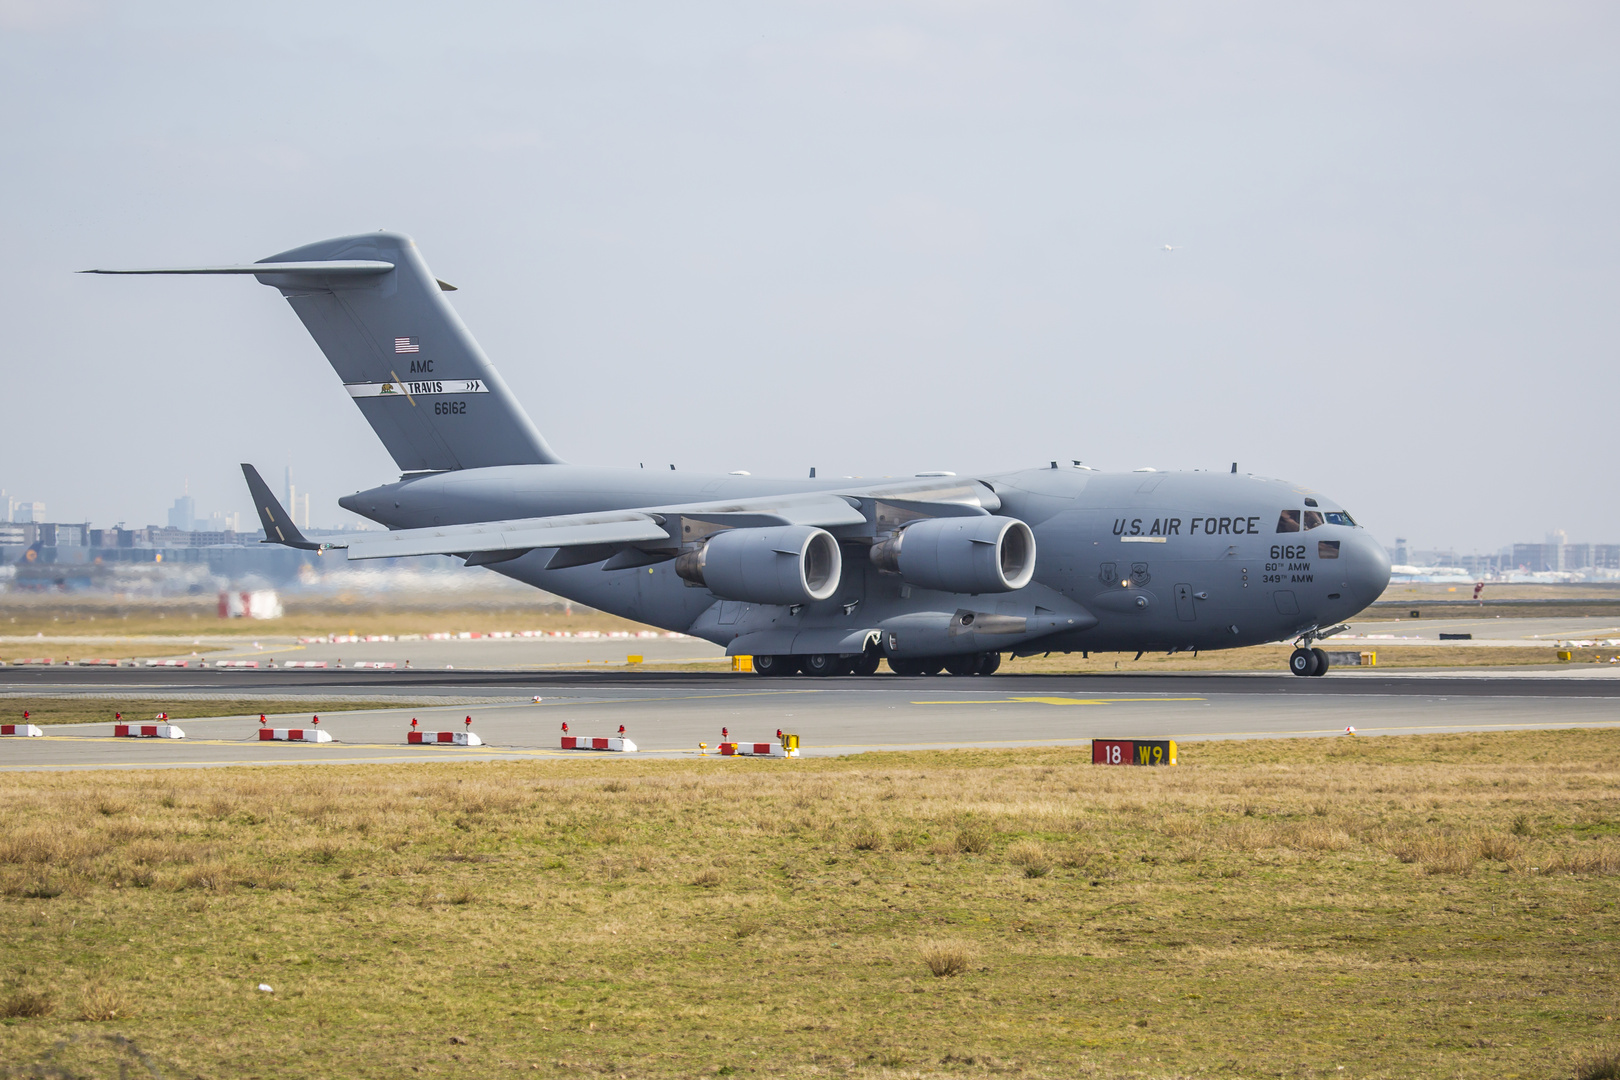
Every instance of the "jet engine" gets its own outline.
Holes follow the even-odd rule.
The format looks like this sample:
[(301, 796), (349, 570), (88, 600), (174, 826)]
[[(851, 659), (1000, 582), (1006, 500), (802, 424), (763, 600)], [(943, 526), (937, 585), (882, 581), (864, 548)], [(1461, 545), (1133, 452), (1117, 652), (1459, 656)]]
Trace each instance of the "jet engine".
[(871, 561), (881, 571), (900, 574), (906, 582), (921, 587), (959, 593), (995, 593), (1021, 589), (1032, 580), (1035, 564), (1035, 540), (1028, 525), (1017, 519), (998, 516), (928, 518), (914, 521), (871, 549)]
[(731, 529), (711, 535), (700, 547), (677, 556), (675, 570), (682, 579), (707, 588), (721, 598), (754, 603), (793, 605), (829, 599), (839, 587), (842, 562), (838, 541), (826, 530), (808, 526), (781, 526)]

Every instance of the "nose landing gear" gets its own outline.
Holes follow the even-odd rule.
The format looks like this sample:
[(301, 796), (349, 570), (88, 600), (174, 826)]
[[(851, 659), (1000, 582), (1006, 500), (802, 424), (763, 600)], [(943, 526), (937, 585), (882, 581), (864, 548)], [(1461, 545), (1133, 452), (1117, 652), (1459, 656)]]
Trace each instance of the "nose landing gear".
[(1289, 669), (1295, 676), (1320, 676), (1325, 674), (1329, 666), (1328, 656), (1324, 650), (1312, 647), (1312, 643), (1350, 629), (1349, 624), (1341, 624), (1324, 630), (1314, 626), (1300, 634), (1295, 642), (1296, 646), (1289, 659)]
[(1311, 677), (1324, 675), (1329, 667), (1329, 662), (1325, 651), (1318, 648), (1309, 648), (1301, 647), (1295, 649), (1288, 660), (1291, 673), (1297, 676)]

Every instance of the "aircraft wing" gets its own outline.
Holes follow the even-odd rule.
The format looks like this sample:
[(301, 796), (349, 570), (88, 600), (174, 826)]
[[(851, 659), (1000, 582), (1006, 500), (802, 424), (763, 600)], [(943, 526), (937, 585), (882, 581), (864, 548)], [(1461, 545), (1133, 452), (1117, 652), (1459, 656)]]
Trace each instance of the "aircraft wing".
[(550, 516), (457, 524), (347, 536), (323, 542), (321, 547), (345, 549), (350, 560), (448, 554), (471, 556), (478, 564), (499, 561), (492, 553), (507, 559), (537, 548), (650, 545), (655, 548), (679, 546), (683, 517), (730, 526), (807, 525), (828, 528), (865, 525), (873, 520), (875, 502), (893, 503), (936, 514), (983, 514), (1000, 507), (992, 490), (977, 481), (951, 478), (929, 478), (854, 485), (842, 491), (818, 491)]
[(469, 554), (481, 552), (519, 552), (533, 549), (647, 543), (679, 544), (668, 524), (683, 516), (739, 525), (800, 524), (826, 527), (865, 522), (865, 515), (850, 501), (833, 494), (809, 493), (755, 499), (688, 504), (440, 526), (351, 536), (328, 546), (345, 547), (350, 560), (441, 554)]
[(332, 546), (345, 546), (349, 560), (442, 554), (459, 554), (601, 544), (620, 544), (668, 539), (666, 530), (650, 512), (629, 510), (486, 522), (402, 530), (373, 534), (358, 534)]

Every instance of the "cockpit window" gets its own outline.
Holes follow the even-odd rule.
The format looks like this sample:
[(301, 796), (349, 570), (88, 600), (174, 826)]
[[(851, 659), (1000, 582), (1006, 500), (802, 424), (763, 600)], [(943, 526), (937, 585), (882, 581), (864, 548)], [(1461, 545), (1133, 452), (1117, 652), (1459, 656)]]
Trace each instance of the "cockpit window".
[(1279, 533), (1300, 532), (1299, 510), (1286, 509), (1281, 512), (1276, 530)]
[(1326, 513), (1326, 519), (1328, 524), (1348, 526), (1354, 527), (1356, 524), (1351, 516), (1347, 513), (1340, 511), (1330, 511)]
[(1304, 512), (1303, 525), (1304, 529), (1308, 531), (1324, 524), (1324, 516), (1319, 510), (1307, 510)]
[(1318, 559), (1335, 559), (1339, 558), (1340, 552), (1340, 541), (1318, 541)]
[(1317, 500), (1313, 498), (1305, 498), (1304, 501), (1305, 506), (1314, 508), (1318, 506)]

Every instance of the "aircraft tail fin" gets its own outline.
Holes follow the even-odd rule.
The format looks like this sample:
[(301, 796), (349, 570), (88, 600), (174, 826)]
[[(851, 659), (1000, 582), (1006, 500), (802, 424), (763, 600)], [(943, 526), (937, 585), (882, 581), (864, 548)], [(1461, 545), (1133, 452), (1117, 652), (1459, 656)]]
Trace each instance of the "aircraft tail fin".
[(321, 550), (321, 544), (307, 540), (296, 526), (291, 516), (281, 505), (253, 465), (242, 462), (243, 472), (255, 505), (267, 542), (307, 550)]
[(248, 274), (280, 290), (318, 344), (356, 404), (403, 472), (451, 470), (514, 464), (550, 464), (558, 460), (442, 293), (452, 289), (433, 276), (408, 235), (380, 232), (323, 240), (252, 264), (164, 269), (89, 272), (153, 274)]

